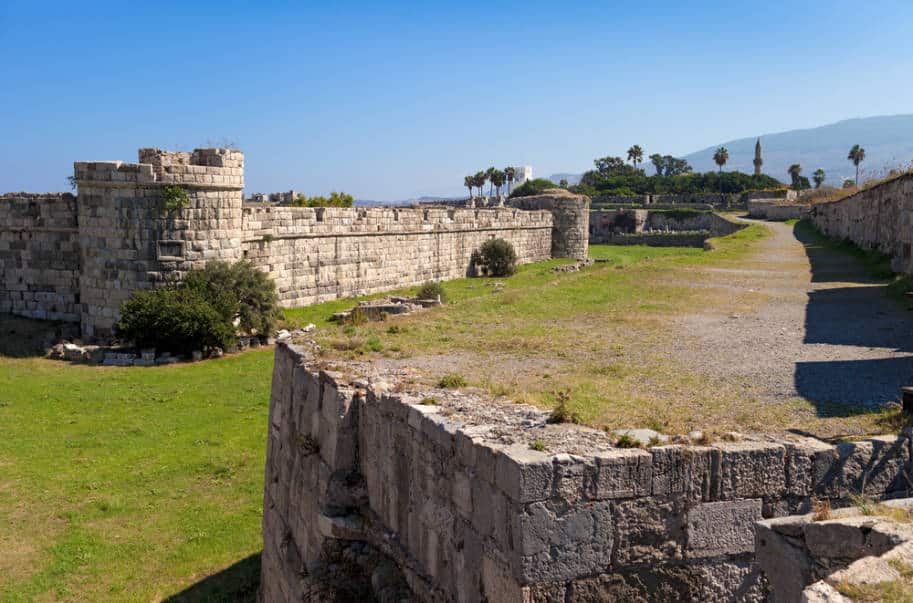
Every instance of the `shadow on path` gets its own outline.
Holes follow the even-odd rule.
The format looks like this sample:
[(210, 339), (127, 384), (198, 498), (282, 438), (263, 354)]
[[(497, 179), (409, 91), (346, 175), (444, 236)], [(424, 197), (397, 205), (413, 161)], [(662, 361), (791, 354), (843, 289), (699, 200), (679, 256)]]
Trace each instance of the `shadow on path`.
[(217, 573), (207, 577), (178, 593), (164, 599), (165, 603), (194, 603), (198, 602), (217, 603), (251, 603), (255, 602), (260, 579), (261, 553), (257, 553), (245, 558)]
[(822, 355), (833, 360), (797, 361), (795, 365), (795, 387), (797, 392), (816, 406), (819, 416), (847, 416), (872, 410), (887, 402), (899, 399), (901, 386), (913, 384), (913, 341), (911, 337), (911, 314), (887, 296), (887, 281), (876, 276), (883, 268), (876, 258), (867, 260), (865, 253), (823, 238), (806, 223), (798, 223), (792, 232), (803, 246), (811, 267), (812, 285), (805, 311), (805, 333), (803, 343), (822, 346)]

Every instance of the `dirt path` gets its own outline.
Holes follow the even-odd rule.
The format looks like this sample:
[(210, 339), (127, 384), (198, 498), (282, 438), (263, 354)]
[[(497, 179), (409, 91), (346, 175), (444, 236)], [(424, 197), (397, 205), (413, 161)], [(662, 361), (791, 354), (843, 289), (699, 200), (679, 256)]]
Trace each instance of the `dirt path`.
[(750, 292), (756, 302), (742, 308), (734, 303), (677, 318), (675, 328), (686, 336), (672, 343), (671, 352), (679, 361), (705, 374), (743, 385), (748, 393), (768, 402), (802, 397), (816, 406), (819, 416), (841, 411), (834, 404), (870, 408), (898, 398), (901, 385), (913, 385), (913, 342), (910, 335), (913, 316), (885, 295), (885, 283), (870, 278), (865, 267), (851, 256), (799, 240), (793, 226), (780, 223), (765, 223), (774, 233), (759, 244), (758, 253), (730, 268), (700, 268), (692, 281), (680, 274), (683, 285), (718, 288), (736, 293)]

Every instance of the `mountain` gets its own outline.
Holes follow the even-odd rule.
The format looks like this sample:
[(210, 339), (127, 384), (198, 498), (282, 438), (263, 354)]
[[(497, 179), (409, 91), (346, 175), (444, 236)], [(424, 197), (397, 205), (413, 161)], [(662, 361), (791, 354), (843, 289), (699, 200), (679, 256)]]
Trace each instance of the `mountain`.
[[(824, 168), (829, 184), (839, 185), (844, 178), (855, 177), (855, 167), (846, 158), (850, 148), (858, 143), (866, 150), (866, 160), (860, 165), (861, 175), (878, 176), (893, 168), (908, 167), (913, 159), (913, 114), (849, 119), (818, 127), (761, 135), (763, 172), (785, 182), (789, 180), (787, 169), (793, 163), (801, 164), (804, 176), (810, 177), (817, 168)], [(723, 146), (727, 148), (730, 158), (724, 169), (752, 173), (756, 136), (729, 141), (683, 156), (699, 172), (718, 169), (712, 157), (716, 147)], [(651, 173), (651, 166), (646, 164), (647, 172)]]

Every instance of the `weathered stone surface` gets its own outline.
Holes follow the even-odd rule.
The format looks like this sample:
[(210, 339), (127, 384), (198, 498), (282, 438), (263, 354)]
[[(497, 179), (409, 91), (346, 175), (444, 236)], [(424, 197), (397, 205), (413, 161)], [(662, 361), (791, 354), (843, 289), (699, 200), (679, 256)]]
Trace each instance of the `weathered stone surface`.
[(551, 456), (528, 448), (522, 445), (516, 445), (501, 450), (497, 457), (495, 472), (495, 481), (500, 489), (514, 502), (523, 503), (544, 500), (550, 497), (552, 492), (553, 464)]
[(761, 517), (761, 499), (756, 499), (702, 503), (688, 510), (687, 517), (688, 557), (713, 557), (730, 554), (740, 554), (754, 551), (755, 542), (754, 525)]
[(553, 580), (567, 580), (579, 576), (605, 571), (611, 562), (613, 540), (611, 504), (606, 500), (583, 505), (567, 507), (562, 505), (556, 508), (541, 502), (530, 504), (522, 515), (516, 516), (513, 521), (514, 549), (516, 553), (513, 565), (521, 583), (525, 584)]
[(649, 495), (651, 491), (653, 474), (652, 469), (653, 455), (644, 450), (632, 449), (618, 449), (608, 452), (604, 452), (595, 454), (596, 468), (596, 476), (594, 486), (593, 497), (597, 499), (625, 498)]

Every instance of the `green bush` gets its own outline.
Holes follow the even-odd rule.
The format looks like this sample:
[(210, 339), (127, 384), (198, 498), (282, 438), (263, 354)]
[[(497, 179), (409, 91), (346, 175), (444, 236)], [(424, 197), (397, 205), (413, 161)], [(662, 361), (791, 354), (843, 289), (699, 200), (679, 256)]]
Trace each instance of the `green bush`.
[(517, 257), (514, 249), (511, 243), (503, 239), (498, 238), (485, 241), (480, 247), (478, 257), (482, 264), (487, 275), (495, 277), (504, 277), (512, 275), (516, 272), (516, 263)]
[(238, 328), (244, 333), (264, 335), (271, 333), (282, 315), (278, 305), (278, 297), (274, 282), (264, 273), (247, 261), (240, 261), (233, 264), (219, 261), (208, 262), (203, 269), (190, 271), (184, 276), (183, 287), (195, 291), (204, 299), (230, 324), (239, 319)]
[(440, 301), (444, 304), (447, 300), (447, 294), (440, 282), (428, 281), (421, 286), (416, 294), (417, 299), (427, 299), (432, 300), (440, 297)]
[(553, 189), (558, 188), (558, 185), (547, 179), (537, 178), (538, 179), (528, 180), (518, 187), (512, 190), (510, 197), (513, 198), (527, 196), (537, 195), (548, 189)]
[(181, 187), (176, 185), (167, 185), (162, 188), (162, 198), (163, 208), (168, 212), (181, 209), (190, 205), (190, 197), (187, 191)]
[(139, 290), (120, 307), (121, 317), (115, 326), (115, 336), (132, 342), (140, 348), (151, 348), (178, 354), (188, 354), (193, 351), (229, 346), (236, 337), (233, 326), (198, 292), (184, 287), (166, 287), (152, 290)]

